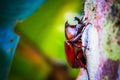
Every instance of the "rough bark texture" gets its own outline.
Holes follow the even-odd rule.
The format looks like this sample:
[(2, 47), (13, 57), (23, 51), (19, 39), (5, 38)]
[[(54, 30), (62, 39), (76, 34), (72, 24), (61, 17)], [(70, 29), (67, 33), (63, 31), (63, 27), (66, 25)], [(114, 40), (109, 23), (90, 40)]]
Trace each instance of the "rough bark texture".
[[(83, 45), (88, 45), (86, 46), (90, 49), (86, 50), (87, 62), (87, 67), (89, 75), (90, 80), (120, 80), (120, 1), (118, 0), (86, 0), (84, 5), (84, 9), (85, 17), (88, 17), (88, 19), (87, 21), (91, 23), (85, 30), (82, 39)], [(88, 78), (86, 70), (82, 69), (81, 70), (79, 76), (78, 74), (77, 80), (88, 80)]]

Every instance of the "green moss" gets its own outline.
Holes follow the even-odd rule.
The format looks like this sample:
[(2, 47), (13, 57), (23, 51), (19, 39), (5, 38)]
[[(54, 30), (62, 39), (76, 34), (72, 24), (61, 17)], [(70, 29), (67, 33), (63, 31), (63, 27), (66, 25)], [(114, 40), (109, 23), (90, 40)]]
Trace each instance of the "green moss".
[(108, 58), (112, 59), (113, 60), (120, 60), (120, 47), (118, 43), (117, 45), (117, 40), (119, 40), (115, 37), (119, 36), (117, 34), (119, 31), (118, 27), (115, 26), (115, 22), (117, 21), (111, 22), (113, 21), (110, 21), (106, 22), (103, 32), (102, 39), (102, 46), (105, 53), (107, 54)]

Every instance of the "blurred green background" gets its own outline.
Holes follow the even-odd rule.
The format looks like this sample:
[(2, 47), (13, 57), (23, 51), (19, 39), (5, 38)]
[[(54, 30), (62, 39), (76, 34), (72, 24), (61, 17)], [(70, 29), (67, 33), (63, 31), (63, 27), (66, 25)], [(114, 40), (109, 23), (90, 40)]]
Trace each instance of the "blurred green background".
[(64, 32), (65, 22), (68, 20), (69, 23), (74, 24), (74, 17), (76, 16), (80, 17), (82, 10), (82, 0), (47, 0), (37, 11), (25, 20), (24, 21), (20, 21), (16, 24), (15, 31), (15, 32), (21, 36), (21, 38), (17, 47), (17, 48), (12, 64), (11, 70), (8, 77), (8, 80), (75, 80), (79, 72), (79, 69), (72, 69), (68, 64), (66, 60), (66, 58), (64, 50), (64, 45), (65, 37)]

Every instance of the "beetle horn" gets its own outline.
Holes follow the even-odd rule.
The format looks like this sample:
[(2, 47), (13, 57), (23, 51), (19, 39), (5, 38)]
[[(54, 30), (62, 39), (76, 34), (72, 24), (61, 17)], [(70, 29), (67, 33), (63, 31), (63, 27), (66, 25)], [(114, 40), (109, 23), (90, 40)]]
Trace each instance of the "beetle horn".
[(65, 27), (69, 26), (68, 20), (67, 22), (66, 20)]

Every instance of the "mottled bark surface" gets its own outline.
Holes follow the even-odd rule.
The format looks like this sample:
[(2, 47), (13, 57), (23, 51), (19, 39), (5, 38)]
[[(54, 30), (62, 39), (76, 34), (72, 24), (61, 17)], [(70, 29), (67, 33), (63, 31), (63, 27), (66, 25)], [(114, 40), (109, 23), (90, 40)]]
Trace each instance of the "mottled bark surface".
[[(110, 0), (86, 0), (84, 5), (84, 9), (85, 17), (88, 17), (88, 20), (86, 20), (92, 24), (93, 25), (89, 25), (85, 30), (82, 38), (83, 44), (83, 45), (87, 45), (89, 49), (87, 50), (86, 51), (87, 61), (87, 65), (88, 71), (90, 78), (90, 80), (120, 80), (120, 1)], [(86, 71), (87, 70), (81, 69), (79, 76), (78, 74), (77, 80), (87, 80), (88, 78)]]

